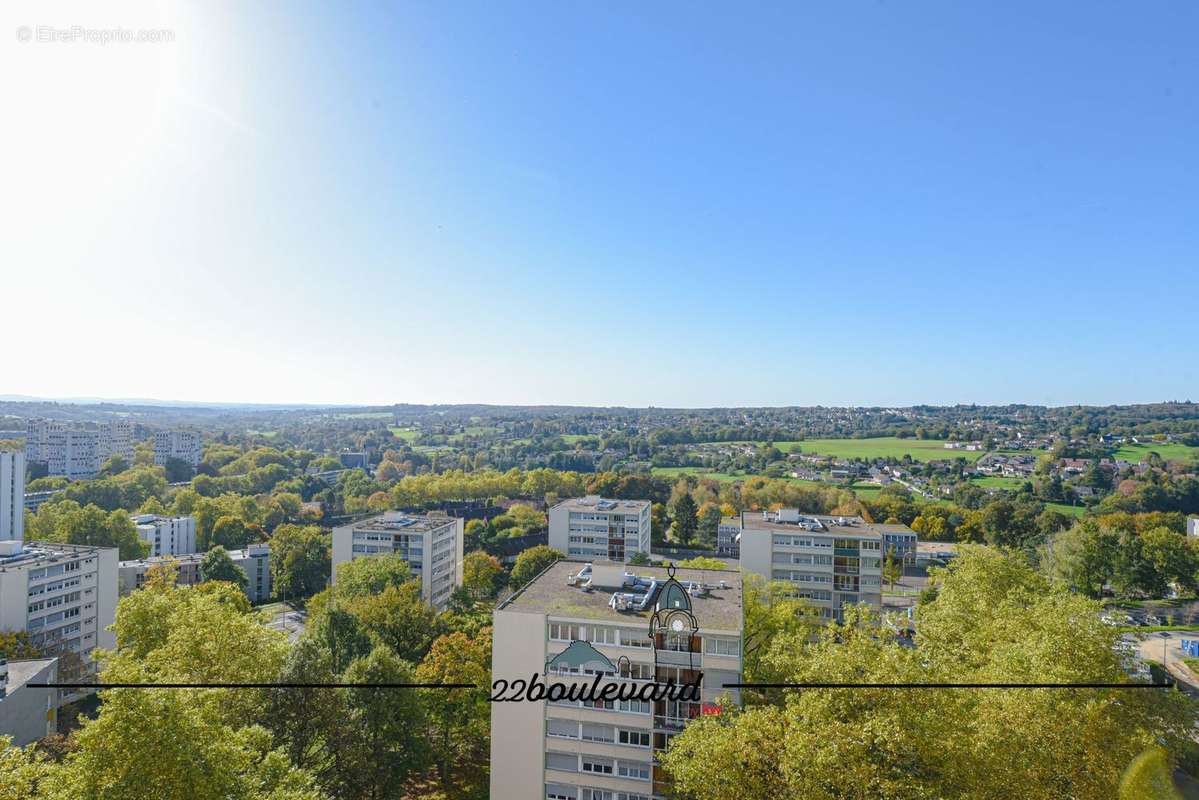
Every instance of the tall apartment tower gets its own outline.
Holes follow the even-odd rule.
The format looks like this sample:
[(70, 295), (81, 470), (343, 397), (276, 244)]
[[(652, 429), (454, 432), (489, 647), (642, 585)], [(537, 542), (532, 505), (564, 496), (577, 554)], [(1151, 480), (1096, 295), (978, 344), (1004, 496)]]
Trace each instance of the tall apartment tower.
[(650, 554), (651, 530), (651, 502), (644, 500), (608, 500), (595, 495), (561, 501), (549, 510), (548, 545), (574, 560), (601, 560), (625, 562), (638, 553)]
[(176, 556), (190, 554), (196, 552), (195, 518), (191, 516), (169, 517), (150, 514), (140, 514), (132, 517), (140, 539), (150, 545), (149, 557), (166, 556)]
[[(65, 682), (84, 682), (97, 670), (90, 654), (95, 647), (114, 648), (115, 636), (109, 629), (114, 620), (117, 597), (118, 549), (42, 542), (0, 541), (0, 630), (28, 631), (32, 645), (44, 655), (59, 657), (59, 678)], [(83, 690), (66, 693), (63, 700), (69, 702), (84, 695)]]
[(155, 465), (164, 466), (170, 458), (179, 459), (187, 463), (194, 469), (199, 466), (202, 454), (202, 439), (199, 431), (188, 429), (176, 429), (178, 430), (159, 431), (155, 433)]
[(122, 420), (104, 422), (91, 429), (72, 423), (46, 419), (31, 419), (28, 423), (26, 438), (26, 457), (29, 462), (46, 462), (49, 475), (60, 475), (73, 479), (86, 479), (94, 477), (106, 460), (113, 455), (119, 455), (131, 465), (134, 457), (132, 423)]
[(422, 597), (437, 610), (445, 610), (454, 589), (462, 584), (463, 576), (464, 520), (460, 518), (406, 515), (400, 512), (387, 512), (378, 516), (334, 528), (332, 551), (332, 581), (336, 581), (338, 566), (355, 558), (397, 553), (410, 565), (414, 576), (421, 581)]
[(13, 540), (23, 540), (25, 469), (25, 454), (21, 451), (0, 451), (0, 541)]
[[(863, 603), (878, 612), (881, 608), (881, 576), (885, 537), (884, 532), (858, 517), (841, 517), (802, 514), (793, 508), (774, 511), (742, 511), (740, 518), (740, 562), (742, 569), (758, 574), (769, 580), (785, 581), (794, 586), (794, 596), (807, 599), (825, 618), (842, 620), (845, 607)], [(885, 534), (895, 537), (900, 535), (899, 526), (888, 525)], [(915, 536), (913, 531), (909, 546), (915, 549)]]
[(700, 682), (699, 699), (527, 700), (492, 704), (491, 798), (575, 800), (649, 800), (669, 795), (669, 785), (656, 759), (674, 737), (699, 716), (723, 711), (718, 704), (722, 693), (739, 703), (739, 692), (721, 687), (740, 681), (742, 666), (742, 597), (739, 571), (664, 570), (610, 562), (586, 564), (557, 561), (495, 610), (493, 634), (493, 679), (527, 681), (534, 676), (546, 684), (597, 681), (599, 687), (614, 683), (640, 691), (652, 684), (660, 688), (667, 682)]

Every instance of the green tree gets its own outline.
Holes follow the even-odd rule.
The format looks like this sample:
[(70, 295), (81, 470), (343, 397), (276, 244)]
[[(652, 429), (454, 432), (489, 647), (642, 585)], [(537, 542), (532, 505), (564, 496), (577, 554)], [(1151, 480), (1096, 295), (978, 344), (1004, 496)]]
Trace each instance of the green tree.
[(422, 683), (441, 684), (471, 684), (475, 689), (429, 689), (424, 692), (430, 730), (429, 740), (432, 744), (443, 789), (450, 796), (486, 798), (488, 788), (488, 762), (490, 731), (490, 714), (488, 690), (491, 684), (491, 630), (488, 626), (472, 637), (458, 631), (437, 639), (417, 669), (417, 677)]
[[(418, 693), (405, 690), (381, 690), (373, 688), (349, 688), (340, 690), (345, 696), (348, 724), (343, 730), (348, 734), (329, 744), (337, 748), (345, 766), (339, 773), (340, 790), (334, 793), (339, 797), (379, 800), (403, 796), (406, 782), (424, 770), (428, 762), (429, 748), (424, 732), (426, 728), (424, 711)], [(373, 685), (417, 682), (412, 667), (385, 647), (377, 647), (367, 655), (354, 661), (343, 675), (345, 683)]]
[(888, 549), (882, 568), (882, 578), (887, 581), (891, 590), (894, 591), (895, 584), (902, 578), (902, 566), (895, 560), (895, 550), (893, 546)]
[(496, 557), (480, 551), (475, 551), (465, 555), (463, 561), (463, 588), (476, 600), (486, 599), (494, 596), (497, 588), (497, 582), (503, 571), (502, 565)]
[(272, 581), (276, 594), (287, 599), (309, 597), (326, 586), (331, 570), (330, 538), (318, 527), (284, 524), (275, 529), (270, 540)]
[(222, 547), (226, 549), (242, 549), (252, 540), (250, 532), (242, 518), (230, 515), (218, 517), (213, 527), (210, 539), (210, 544)]
[(708, 570), (726, 570), (730, 569), (729, 565), (720, 559), (706, 556), (698, 556), (689, 559), (685, 559), (678, 562), (677, 566), (681, 568)]
[(698, 523), (697, 513), (699, 509), (689, 493), (684, 493), (675, 504), (672, 531), (675, 540), (685, 545), (690, 543), (696, 534)]
[(216, 545), (205, 554), (200, 563), (200, 576), (203, 581), (222, 581), (231, 583), (244, 590), (248, 581), (245, 571), (239, 566), (233, 562), (228, 553), (222, 546)]
[(697, 530), (700, 542), (707, 547), (715, 547), (718, 537), (718, 531), (722, 516), (719, 506), (714, 503), (705, 503), (700, 511), (698, 519)]
[(509, 584), (514, 588), (522, 587), (551, 564), (565, 557), (562, 553), (545, 545), (537, 545), (520, 553), (517, 557), (512, 570)]

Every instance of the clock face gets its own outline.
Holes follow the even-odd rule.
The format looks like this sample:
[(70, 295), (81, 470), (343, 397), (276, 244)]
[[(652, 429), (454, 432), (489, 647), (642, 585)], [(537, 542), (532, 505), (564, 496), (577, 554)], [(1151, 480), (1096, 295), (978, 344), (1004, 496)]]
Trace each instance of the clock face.
[(680, 618), (675, 618), (671, 623), (671, 629), (676, 632), (682, 632), (684, 629), (684, 621)]

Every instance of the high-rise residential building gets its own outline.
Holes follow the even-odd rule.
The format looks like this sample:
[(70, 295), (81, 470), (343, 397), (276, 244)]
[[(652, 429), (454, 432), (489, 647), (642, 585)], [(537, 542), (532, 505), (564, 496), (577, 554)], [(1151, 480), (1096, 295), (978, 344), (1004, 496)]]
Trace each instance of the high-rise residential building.
[(151, 514), (132, 515), (132, 518), (140, 539), (150, 545), (149, 557), (160, 556), (193, 554), (196, 549), (195, 518), (191, 516), (168, 517)]
[[(669, 787), (656, 758), (689, 722), (704, 714), (720, 713), (719, 698), (724, 694), (739, 703), (739, 691), (722, 687), (740, 682), (742, 667), (742, 597), (740, 572), (631, 567), (615, 562), (584, 564), (559, 560), (498, 607), (494, 613), (492, 676), (513, 685), (513, 681), (594, 685), (601, 695), (582, 699), (526, 699), (492, 704), (491, 798), (553, 798), (557, 800), (648, 800), (669, 795)], [(666, 682), (698, 682), (698, 697), (646, 698), (642, 692), (664, 691)], [(604, 698), (602, 687), (612, 684), (625, 688), (627, 700)]]
[(30, 685), (58, 683), (58, 657), (8, 661), (0, 653), (0, 737), (9, 736), (14, 746), (23, 747), (57, 732), (57, 712), (60, 700), (60, 690), (56, 688), (44, 688)]
[(199, 466), (202, 455), (202, 438), (200, 432), (192, 429), (177, 429), (155, 432), (155, 465), (163, 466), (172, 458), (182, 460), (194, 469)]
[(612, 500), (593, 495), (561, 501), (549, 509), (549, 546), (564, 554), (570, 559), (589, 560), (627, 561), (639, 552), (649, 555), (651, 538), (651, 502), (646, 500)]
[(134, 463), (132, 423), (122, 420), (104, 422), (90, 428), (74, 423), (45, 419), (31, 419), (28, 423), (26, 438), (26, 459), (31, 462), (46, 463), (49, 475), (59, 475), (74, 479), (86, 479), (94, 477), (110, 456), (119, 455), (129, 464)]
[[(803, 514), (793, 508), (774, 511), (743, 511), (740, 516), (740, 563), (742, 568), (771, 580), (785, 581), (793, 585), (795, 596), (806, 599), (826, 618), (842, 620), (845, 606), (864, 604), (877, 611), (881, 609), (882, 563), (884, 556), (884, 533), (875, 526), (855, 517)], [(897, 526), (887, 526), (895, 536)]]
[[(119, 594), (123, 596), (141, 587), (145, 582), (147, 572), (151, 567), (169, 562), (173, 563), (177, 571), (176, 586), (194, 586), (204, 581), (199, 568), (206, 553), (190, 553), (176, 556), (165, 555), (148, 557), (144, 559), (121, 561), (118, 566)], [(247, 576), (246, 593), (251, 604), (257, 605), (268, 601), (272, 593), (270, 565), (270, 549), (267, 543), (250, 544), (244, 549), (227, 551), (232, 562), (243, 570)]]
[(410, 515), (392, 511), (333, 529), (332, 560), (332, 579), (335, 584), (339, 565), (355, 558), (394, 553), (401, 556), (410, 566), (414, 576), (421, 581), (422, 597), (436, 609), (445, 610), (454, 589), (463, 583), (462, 567), (464, 538), (464, 520), (460, 518)]
[(23, 536), (25, 475), (25, 454), (21, 451), (0, 451), (0, 541), (9, 540), (22, 540)]
[[(44, 655), (59, 656), (59, 676), (65, 682), (83, 682), (96, 671), (90, 654), (96, 647), (113, 648), (116, 640), (109, 627), (113, 623), (117, 598), (118, 549), (44, 542), (24, 543), (18, 540), (0, 542), (0, 631), (28, 631), (32, 645)], [(69, 701), (81, 696), (84, 692), (72, 691), (64, 698)]]
[(732, 558), (740, 558), (740, 517), (722, 517), (718, 527), (717, 542), (717, 555)]

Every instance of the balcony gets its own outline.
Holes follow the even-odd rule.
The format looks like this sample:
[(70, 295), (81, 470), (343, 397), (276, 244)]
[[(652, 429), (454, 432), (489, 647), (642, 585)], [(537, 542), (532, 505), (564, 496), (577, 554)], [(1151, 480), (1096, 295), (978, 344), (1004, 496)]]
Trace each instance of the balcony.
[(859, 548), (848, 548), (838, 547), (834, 549), (834, 555), (840, 556), (859, 557)]

